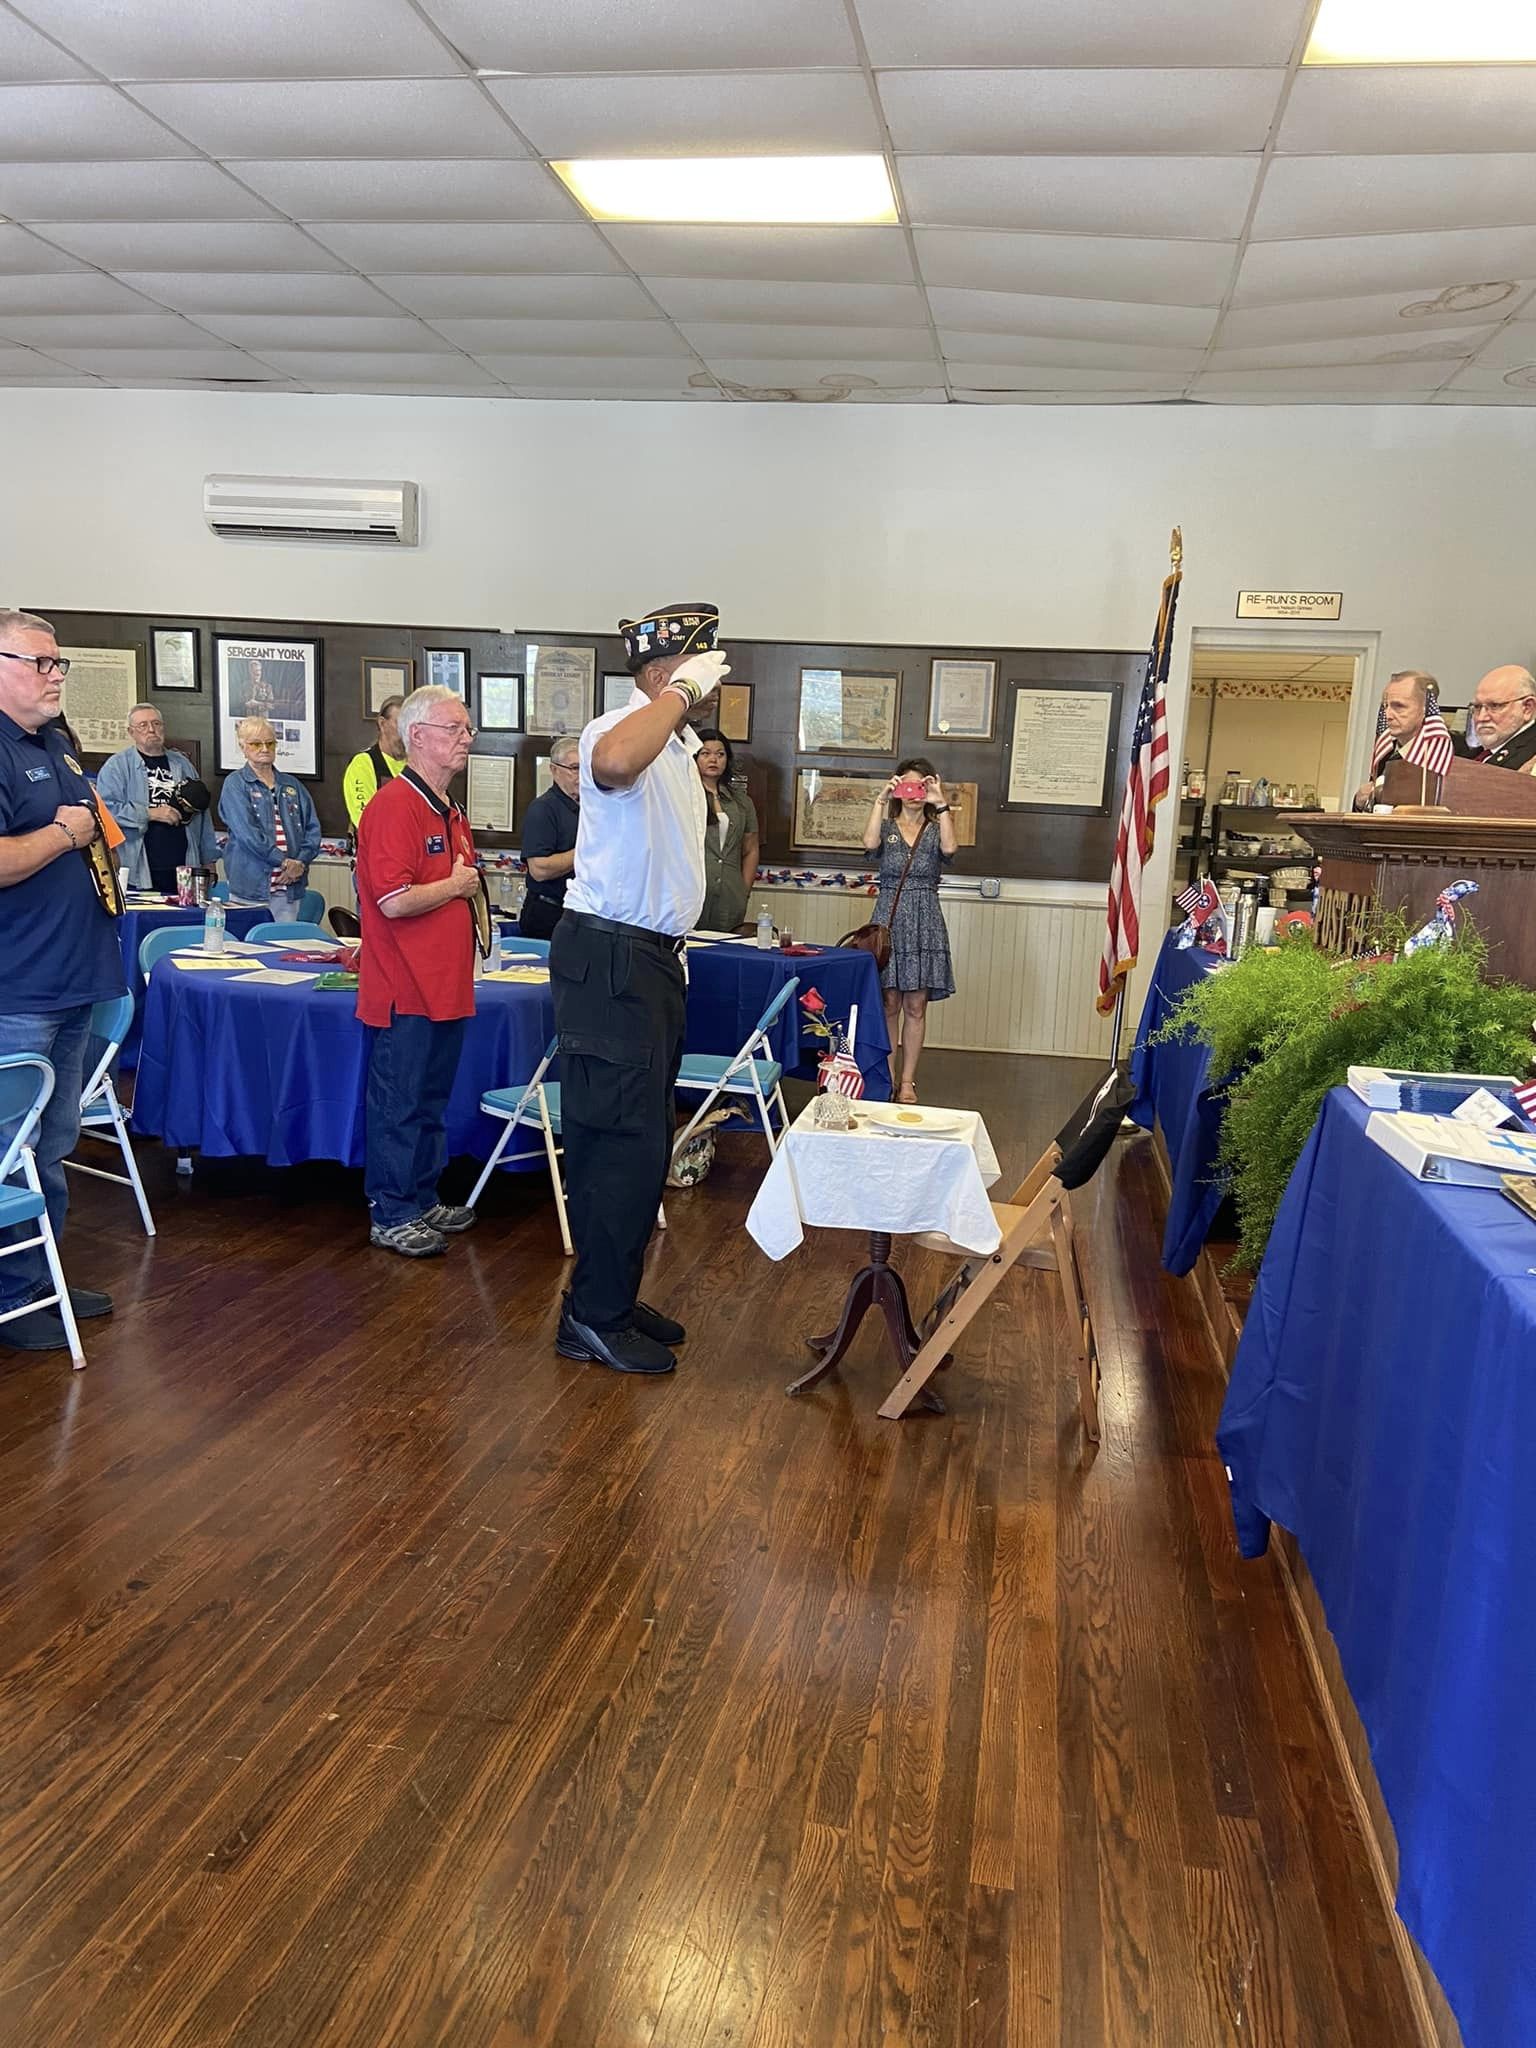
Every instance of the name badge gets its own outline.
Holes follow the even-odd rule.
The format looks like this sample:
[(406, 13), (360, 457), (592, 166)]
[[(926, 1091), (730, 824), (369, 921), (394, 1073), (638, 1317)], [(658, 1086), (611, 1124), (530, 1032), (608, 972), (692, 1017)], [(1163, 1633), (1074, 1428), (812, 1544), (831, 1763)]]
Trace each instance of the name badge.
[(52, 779), (51, 770), (41, 766), (26, 770), (26, 779), (30, 782), (39, 782)]
[(425, 844), (427, 854), (441, 855), (446, 852), (446, 841), (442, 835), (433, 835), (427, 837)]

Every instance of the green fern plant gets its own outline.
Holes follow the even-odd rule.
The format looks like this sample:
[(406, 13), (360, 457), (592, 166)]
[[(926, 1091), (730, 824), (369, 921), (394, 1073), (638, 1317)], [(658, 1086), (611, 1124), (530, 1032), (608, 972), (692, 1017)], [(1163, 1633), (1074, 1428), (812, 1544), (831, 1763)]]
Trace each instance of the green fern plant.
[(1486, 945), (1465, 926), (1454, 942), (1401, 955), (1401, 928), (1386, 935), (1396, 955), (1365, 962), (1335, 960), (1317, 950), (1304, 933), (1268, 950), (1255, 949), (1188, 991), (1152, 1041), (1200, 1040), (1210, 1048), (1212, 1073), (1227, 1078), (1219, 1165), (1230, 1181), (1239, 1220), (1238, 1268), (1258, 1266), (1281, 1198), (1328, 1090), (1345, 1082), (1351, 1064), (1441, 1072), (1457, 1070), (1524, 1075), (1530, 1065), (1536, 992), (1486, 978)]

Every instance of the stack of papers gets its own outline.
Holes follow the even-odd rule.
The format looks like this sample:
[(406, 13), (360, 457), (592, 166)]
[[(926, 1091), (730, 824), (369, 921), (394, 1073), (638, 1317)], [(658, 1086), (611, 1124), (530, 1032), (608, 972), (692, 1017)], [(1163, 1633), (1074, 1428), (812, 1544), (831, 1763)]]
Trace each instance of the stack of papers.
[(1504, 1175), (1536, 1173), (1536, 1133), (1482, 1129), (1456, 1119), (1410, 1112), (1377, 1112), (1367, 1120), (1366, 1134), (1421, 1181), (1449, 1185), (1498, 1188)]
[(1446, 1115), (1481, 1086), (1501, 1096), (1515, 1087), (1515, 1078), (1505, 1075), (1449, 1073), (1435, 1074), (1410, 1070), (1388, 1070), (1366, 1066), (1350, 1066), (1347, 1077), (1349, 1089), (1374, 1110), (1415, 1110), (1436, 1115)]
[(542, 984), (550, 982), (550, 970), (545, 966), (528, 965), (485, 971), (480, 978), (484, 981), (504, 983)]
[(205, 954), (195, 951), (174, 952), (169, 956), (179, 971), (236, 971), (249, 972), (256, 963), (248, 958), (235, 958)]

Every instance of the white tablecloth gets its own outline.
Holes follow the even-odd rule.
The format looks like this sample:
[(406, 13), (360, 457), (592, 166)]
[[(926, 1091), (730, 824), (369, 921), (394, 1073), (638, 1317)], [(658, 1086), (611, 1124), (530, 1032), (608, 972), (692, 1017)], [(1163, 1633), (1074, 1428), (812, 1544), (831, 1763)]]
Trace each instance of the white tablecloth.
[(878, 1135), (864, 1105), (855, 1105), (861, 1123), (850, 1133), (819, 1131), (812, 1127), (813, 1101), (787, 1131), (745, 1221), (748, 1232), (769, 1258), (780, 1260), (803, 1242), (804, 1225), (906, 1234), (938, 1232), (965, 1249), (985, 1254), (997, 1249), (1001, 1237), (985, 1190), (999, 1178), (1000, 1166), (983, 1121), (977, 1112), (933, 1110), (934, 1117), (959, 1118), (962, 1126), (952, 1138)]

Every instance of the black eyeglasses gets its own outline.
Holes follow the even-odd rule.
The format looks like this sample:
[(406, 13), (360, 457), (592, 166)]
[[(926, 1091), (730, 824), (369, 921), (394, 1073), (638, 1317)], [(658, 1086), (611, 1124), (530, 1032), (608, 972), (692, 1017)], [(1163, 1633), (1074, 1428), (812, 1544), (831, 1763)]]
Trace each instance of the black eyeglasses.
[(55, 674), (62, 678), (68, 675), (72, 663), (67, 657), (26, 654), (0, 649), (0, 656), (34, 665), (40, 676), (45, 677)]

